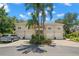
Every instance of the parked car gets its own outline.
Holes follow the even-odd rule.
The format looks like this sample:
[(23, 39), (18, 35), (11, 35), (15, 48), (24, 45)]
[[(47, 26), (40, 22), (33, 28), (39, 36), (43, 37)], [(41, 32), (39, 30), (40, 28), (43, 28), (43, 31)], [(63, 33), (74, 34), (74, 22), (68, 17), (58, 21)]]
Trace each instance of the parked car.
[(3, 35), (0, 37), (0, 41), (7, 41), (5, 42), (10, 41), (11, 41), (11, 42), (19, 40), (19, 37), (16, 35)]
[(11, 39), (15, 41), (19, 40), (21, 38), (16, 35), (11, 35)]
[(3, 35), (0, 37), (0, 41), (11, 41), (10, 37), (7, 35)]

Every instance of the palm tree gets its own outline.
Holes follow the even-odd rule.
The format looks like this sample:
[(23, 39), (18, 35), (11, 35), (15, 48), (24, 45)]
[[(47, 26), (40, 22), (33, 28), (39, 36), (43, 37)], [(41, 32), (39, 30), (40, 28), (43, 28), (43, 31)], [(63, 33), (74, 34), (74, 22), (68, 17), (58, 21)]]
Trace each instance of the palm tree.
[[(40, 26), (43, 28), (43, 33), (44, 33), (44, 28), (45, 27), (44, 24), (46, 20), (46, 14), (45, 11), (47, 11), (49, 16), (50, 16), (50, 20), (52, 18), (52, 10), (53, 10), (53, 5), (48, 3), (48, 4), (46, 3), (44, 4), (44, 3), (35, 3), (35, 4), (31, 3), (30, 4), (25, 4), (26, 8), (27, 11), (28, 9), (33, 9), (34, 11), (33, 13), (35, 13), (35, 18), (37, 20), (37, 24), (36, 24), (38, 28), (38, 31), (40, 35)], [(40, 14), (40, 12), (43, 12), (41, 13), (41, 19), (40, 19), (39, 14)], [(41, 20), (41, 23), (40, 23), (40, 20)], [(47, 8), (49, 8), (48, 10)], [(34, 21), (34, 18), (33, 21)], [(30, 20), (31, 23), (31, 20)], [(47, 9), (47, 10), (46, 9)]]
[[(38, 22), (35, 16), (35, 15), (37, 15), (32, 13), (31, 15), (33, 19), (29, 19), (27, 22), (26, 26), (28, 26), (28, 29), (32, 28), (36, 30), (36, 26), (38, 23)], [(36, 32), (36, 31), (35, 30), (35, 32)]]
[(43, 29), (43, 33), (44, 35), (44, 31), (45, 25), (44, 24), (46, 20), (46, 13), (45, 12), (47, 7), (47, 11), (51, 21), (52, 17), (52, 13), (53, 9), (53, 4), (49, 3), (47, 4), (43, 4), (41, 5), (42, 15), (42, 23)]

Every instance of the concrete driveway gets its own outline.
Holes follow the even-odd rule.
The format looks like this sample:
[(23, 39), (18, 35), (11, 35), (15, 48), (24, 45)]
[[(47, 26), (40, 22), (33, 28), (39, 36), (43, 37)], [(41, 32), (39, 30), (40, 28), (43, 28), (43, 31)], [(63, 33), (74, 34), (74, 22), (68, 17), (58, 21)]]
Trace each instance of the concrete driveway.
[[(75, 42), (67, 40), (53, 40), (53, 43), (56, 43), (56, 45), (65, 46), (75, 47), (79, 47), (79, 42)], [(29, 40), (20, 40), (12, 43), (6, 44), (0, 44), (0, 47), (4, 47), (11, 46), (16, 46), (25, 45), (29, 45)]]
[[(56, 43), (56, 46), (55, 47), (51, 46), (39, 46), (41, 47), (35, 46), (31, 46), (27, 43), (29, 42), (25, 40), (20, 40), (12, 43), (6, 44), (0, 44), (0, 56), (79, 56), (79, 43), (66, 40), (54, 40), (54, 43)], [(42, 53), (38, 52), (33, 52), (37, 50), (42, 51), (46, 50), (44, 51), (48, 51), (46, 52), (40, 52)], [(29, 52), (30, 53), (26, 53), (28, 50)], [(31, 51), (29, 51), (29, 50), (30, 50)]]
[(59, 46), (53, 47), (45, 46), (40, 48), (43, 49), (47, 51), (47, 52), (42, 53), (30, 51), (30, 52), (26, 54), (22, 53), (28, 49), (29, 50), (28, 48), (21, 50), (17, 50), (20, 49), (14, 46), (10, 46), (12, 47), (0, 47), (0, 56), (79, 56), (79, 48), (78, 47), (74, 47), (64, 46)]
[(55, 40), (53, 41), (57, 44), (56, 45), (66, 46), (75, 47), (79, 47), (79, 42), (75, 42), (68, 40)]

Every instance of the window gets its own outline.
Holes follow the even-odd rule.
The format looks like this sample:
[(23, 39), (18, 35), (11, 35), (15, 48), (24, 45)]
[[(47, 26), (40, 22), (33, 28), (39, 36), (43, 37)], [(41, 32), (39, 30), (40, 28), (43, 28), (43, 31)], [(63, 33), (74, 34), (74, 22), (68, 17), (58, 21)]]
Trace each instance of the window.
[(58, 31), (59, 30), (62, 28), (58, 27)]
[(21, 27), (18, 27), (18, 29), (21, 29)]
[(53, 28), (49, 27), (47, 28), (50, 30)]

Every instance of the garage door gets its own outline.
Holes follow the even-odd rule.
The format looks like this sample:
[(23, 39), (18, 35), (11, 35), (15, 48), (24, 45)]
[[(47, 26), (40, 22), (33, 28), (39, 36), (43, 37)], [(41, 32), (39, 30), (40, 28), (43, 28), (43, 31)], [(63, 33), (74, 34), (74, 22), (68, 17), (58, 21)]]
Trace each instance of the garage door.
[(55, 33), (56, 40), (57, 39), (63, 39), (63, 34), (61, 33)]

